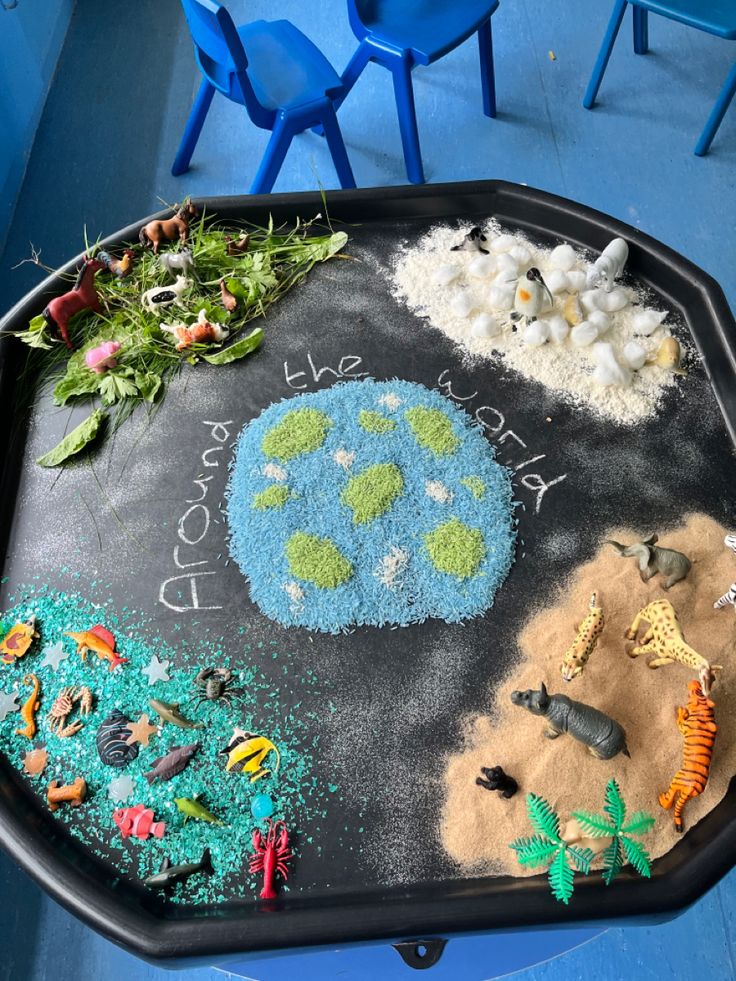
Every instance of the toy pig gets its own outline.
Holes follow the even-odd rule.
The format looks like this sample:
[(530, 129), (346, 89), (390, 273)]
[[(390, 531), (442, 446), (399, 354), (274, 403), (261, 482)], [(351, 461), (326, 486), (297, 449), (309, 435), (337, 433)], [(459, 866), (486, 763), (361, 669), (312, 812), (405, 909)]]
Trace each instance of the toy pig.
[(94, 348), (86, 352), (85, 357), (85, 364), (94, 372), (98, 374), (102, 374), (107, 370), (116, 367), (117, 361), (115, 356), (122, 346), (118, 341), (107, 341)]
[(625, 730), (618, 722), (593, 707), (558, 694), (550, 695), (542, 682), (539, 690), (514, 691), (511, 695), (512, 703), (546, 719), (548, 725), (544, 735), (550, 739), (556, 739), (560, 734), (568, 733), (587, 747), (592, 756), (604, 760), (610, 759), (621, 753), (630, 757), (626, 744)]

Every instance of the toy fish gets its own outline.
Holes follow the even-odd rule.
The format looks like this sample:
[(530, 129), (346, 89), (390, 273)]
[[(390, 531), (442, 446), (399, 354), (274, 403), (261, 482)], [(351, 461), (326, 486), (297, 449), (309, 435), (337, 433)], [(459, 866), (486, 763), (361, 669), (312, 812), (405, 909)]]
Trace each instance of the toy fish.
[(153, 811), (142, 804), (136, 806), (118, 809), (113, 814), (113, 820), (121, 832), (122, 838), (126, 839), (132, 835), (146, 841), (151, 835), (159, 839), (163, 837), (167, 825), (163, 822), (157, 822), (153, 820)]
[(115, 649), (116, 643), (114, 635), (105, 628), (98, 624), (86, 631), (80, 632), (67, 632), (66, 635), (72, 637), (77, 644), (77, 651), (84, 661), (89, 650), (96, 653), (99, 659), (111, 661), (109, 671), (113, 671), (119, 664), (127, 663), (128, 659), (119, 656)]
[(200, 748), (199, 742), (180, 747), (173, 746), (168, 754), (153, 761), (153, 769), (148, 773), (144, 775), (150, 786), (157, 780), (169, 780), (184, 770), (193, 756)]
[(196, 729), (205, 728), (204, 723), (200, 722), (194, 722), (184, 717), (179, 710), (179, 703), (167, 703), (157, 699), (149, 699), (149, 707), (164, 721), (184, 729)]
[(115, 709), (102, 723), (97, 731), (96, 742), (98, 753), (103, 764), (118, 768), (124, 767), (138, 756), (138, 745), (126, 742), (131, 733), (129, 729), (130, 719), (122, 713), (119, 709)]
[(185, 815), (184, 820), (185, 825), (189, 818), (205, 821), (222, 827), (226, 823), (219, 819), (195, 798), (191, 798), (182, 797), (173, 799), (179, 811)]
[(5, 665), (11, 664), (25, 655), (29, 649), (34, 639), (38, 638), (39, 634), (36, 628), (36, 615), (30, 615), (26, 621), (17, 623), (13, 626), (0, 645), (0, 661)]
[(275, 745), (268, 738), (235, 727), (230, 743), (219, 754), (228, 756), (226, 771), (251, 773), (250, 781), (255, 782), (272, 771), (262, 765), (269, 752), (274, 752), (277, 760), (274, 772), (278, 770), (280, 763), (280, 754)]
[(202, 872), (211, 876), (214, 872), (211, 860), (211, 854), (209, 849), (205, 848), (201, 860), (197, 863), (183, 863), (172, 866), (169, 858), (165, 858), (159, 872), (152, 875), (144, 880), (144, 884), (150, 887), (167, 891), (177, 884), (183, 882), (192, 875)]

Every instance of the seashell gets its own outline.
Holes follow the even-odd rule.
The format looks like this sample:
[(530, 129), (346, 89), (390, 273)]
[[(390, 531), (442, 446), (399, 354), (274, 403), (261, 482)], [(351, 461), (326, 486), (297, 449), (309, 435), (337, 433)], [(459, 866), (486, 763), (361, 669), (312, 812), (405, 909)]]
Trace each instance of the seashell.
[(588, 346), (598, 339), (598, 328), (593, 324), (586, 320), (581, 322), (573, 327), (570, 334), (570, 339), (574, 346), (579, 347), (583, 347)]
[(632, 379), (631, 372), (625, 367), (619, 364), (615, 356), (612, 345), (608, 343), (600, 342), (593, 345), (592, 353), (597, 363), (593, 373), (593, 379), (599, 384), (606, 386), (615, 386), (624, 387), (630, 385)]
[(639, 370), (645, 364), (647, 356), (645, 348), (636, 341), (629, 341), (624, 347), (622, 352), (623, 358), (630, 369)]
[(583, 318), (583, 314), (581, 308), (578, 297), (574, 295), (570, 295), (565, 302), (563, 309), (563, 315), (568, 324), (574, 326), (582, 322)]
[(551, 340), (556, 343), (561, 343), (566, 339), (570, 331), (570, 327), (565, 318), (559, 315), (548, 318), (549, 331)]
[(544, 320), (535, 320), (524, 327), (521, 335), (524, 343), (530, 346), (537, 347), (541, 346), (548, 340), (550, 332), (548, 323)]
[(473, 310), (477, 308), (478, 303), (474, 297), (466, 291), (461, 291), (456, 294), (450, 302), (450, 306), (453, 313), (457, 316), (463, 318), (467, 317)]
[(634, 314), (632, 321), (632, 327), (635, 334), (646, 336), (651, 335), (664, 320), (667, 315), (667, 311), (658, 311), (651, 309), (645, 309)]
[(493, 309), (506, 311), (511, 310), (514, 304), (515, 290), (514, 283), (502, 284), (492, 286), (487, 295), (487, 299), (488, 303)]
[(500, 234), (491, 241), (490, 246), (493, 252), (497, 254), (506, 253), (515, 246), (516, 242), (514, 236), (507, 234)]
[(102, 723), (97, 731), (96, 742), (98, 753), (103, 764), (118, 768), (124, 767), (138, 756), (138, 744), (128, 744), (127, 740), (130, 736), (129, 724), (131, 720), (122, 713), (119, 709), (115, 709)]
[(480, 254), (473, 259), (468, 267), (468, 272), (472, 277), (483, 279), (491, 276), (495, 272), (496, 264), (495, 257), (489, 254), (487, 255)]
[(565, 272), (558, 270), (553, 270), (544, 277), (547, 286), (552, 294), (556, 295), (569, 290), (569, 283), (568, 276)]
[(473, 337), (480, 338), (489, 338), (498, 335), (501, 331), (501, 326), (497, 320), (489, 313), (481, 313), (472, 321), (471, 333)]
[(453, 282), (459, 276), (461, 271), (459, 267), (454, 265), (443, 265), (436, 270), (433, 277), (436, 285), (442, 286), (446, 286)]
[(569, 244), (565, 243), (560, 245), (553, 249), (549, 256), (549, 262), (553, 269), (565, 272), (570, 271), (577, 261), (577, 257), (574, 249)]

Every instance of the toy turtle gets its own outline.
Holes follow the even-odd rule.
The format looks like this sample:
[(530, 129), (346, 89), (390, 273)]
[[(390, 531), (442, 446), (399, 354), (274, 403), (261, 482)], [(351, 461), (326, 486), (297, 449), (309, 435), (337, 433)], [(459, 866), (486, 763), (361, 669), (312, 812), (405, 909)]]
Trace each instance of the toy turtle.
[(0, 661), (4, 664), (8, 665), (23, 657), (29, 650), (34, 640), (39, 637), (36, 617), (32, 614), (23, 622), (16, 623), (5, 637), (0, 646)]

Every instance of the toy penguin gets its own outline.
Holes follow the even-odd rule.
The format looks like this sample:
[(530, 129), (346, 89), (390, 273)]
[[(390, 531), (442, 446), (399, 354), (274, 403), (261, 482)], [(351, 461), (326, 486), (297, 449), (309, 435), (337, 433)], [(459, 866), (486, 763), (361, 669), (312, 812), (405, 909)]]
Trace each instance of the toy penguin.
[(531, 267), (522, 278), (518, 281), (514, 299), (514, 310), (518, 318), (524, 317), (527, 322), (536, 318), (541, 312), (546, 302), (553, 303), (553, 299), (551, 293), (543, 279), (539, 270), (535, 267)]
[(487, 238), (479, 226), (474, 226), (466, 235), (461, 243), (451, 247), (451, 251), (458, 251), (479, 252), (483, 254), (488, 254), (488, 249), (483, 246), (487, 243)]

